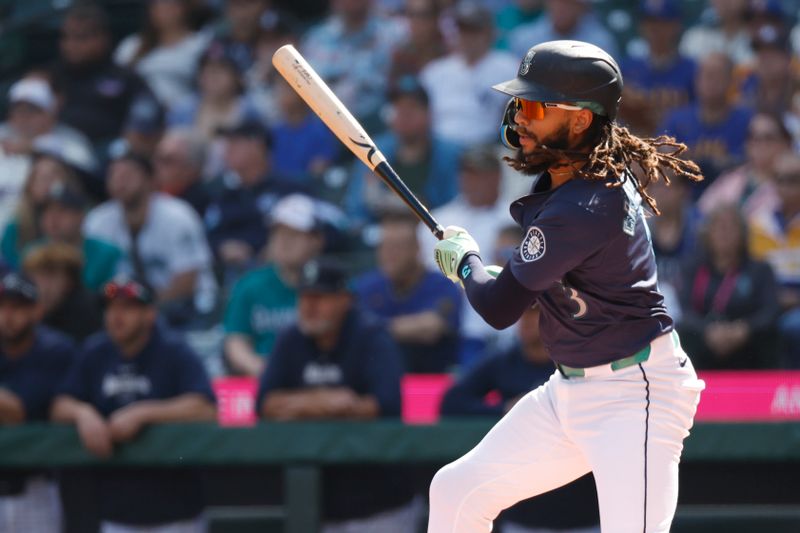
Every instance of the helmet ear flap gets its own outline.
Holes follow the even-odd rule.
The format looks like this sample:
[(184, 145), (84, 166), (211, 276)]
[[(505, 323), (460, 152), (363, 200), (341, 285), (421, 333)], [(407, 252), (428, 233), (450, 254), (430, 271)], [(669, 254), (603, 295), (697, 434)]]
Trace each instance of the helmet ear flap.
[(506, 105), (500, 129), (500, 138), (503, 145), (510, 149), (517, 149), (521, 147), (519, 135), (516, 131), (516, 124), (514, 118), (517, 111), (517, 108), (514, 102), (515, 98), (511, 98)]

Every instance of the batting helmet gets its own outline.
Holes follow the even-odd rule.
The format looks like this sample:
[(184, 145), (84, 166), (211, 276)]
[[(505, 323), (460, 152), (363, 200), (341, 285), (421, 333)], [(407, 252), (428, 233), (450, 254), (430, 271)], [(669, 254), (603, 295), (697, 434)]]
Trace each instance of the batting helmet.
[(529, 49), (521, 63), (516, 78), (496, 85), (493, 88), (508, 95), (528, 100), (544, 102), (574, 102), (612, 120), (616, 117), (623, 87), (623, 81), (620, 69), (615, 60), (607, 53), (598, 47), (581, 41), (557, 40), (538, 44)]

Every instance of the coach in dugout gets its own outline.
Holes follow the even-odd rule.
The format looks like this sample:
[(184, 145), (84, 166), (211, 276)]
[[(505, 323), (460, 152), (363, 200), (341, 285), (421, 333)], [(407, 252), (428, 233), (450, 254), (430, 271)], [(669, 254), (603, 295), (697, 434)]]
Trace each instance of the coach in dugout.
[[(304, 266), (299, 285), (298, 321), (279, 336), (265, 372), (261, 378), (256, 405), (263, 417), (276, 420), (342, 419), (363, 420), (400, 415), (400, 381), (403, 370), (401, 352), (381, 323), (354, 307), (343, 266), (326, 257), (309, 262)], [(407, 533), (418, 516), (418, 507), (413, 500), (412, 481), (403, 468), (370, 466), (326, 467), (323, 471), (323, 533)]]
[[(74, 346), (67, 337), (38, 324), (40, 313), (37, 303), (37, 292), (32, 282), (12, 272), (4, 276), (0, 282), (0, 427), (32, 421), (46, 420), (51, 400), (74, 358)], [(55, 484), (51, 481), (49, 472), (38, 470), (15, 471), (0, 471), (0, 531), (7, 533), (56, 533), (60, 531), (61, 509)]]
[[(75, 424), (84, 447), (97, 457), (110, 457), (116, 444), (132, 441), (146, 425), (169, 422), (210, 421), (215, 419), (215, 403), (209, 380), (199, 359), (186, 344), (158, 324), (154, 291), (136, 277), (117, 276), (103, 288), (106, 301), (105, 330), (87, 340), (79, 357), (61, 387), (52, 407), (52, 420)], [(197, 533), (207, 531), (203, 516), (204, 498), (199, 473), (189, 469), (158, 470), (145, 468), (127, 469), (108, 468), (97, 471), (95, 477), (98, 512), (102, 533), (122, 533), (136, 531), (146, 527), (149, 532)]]

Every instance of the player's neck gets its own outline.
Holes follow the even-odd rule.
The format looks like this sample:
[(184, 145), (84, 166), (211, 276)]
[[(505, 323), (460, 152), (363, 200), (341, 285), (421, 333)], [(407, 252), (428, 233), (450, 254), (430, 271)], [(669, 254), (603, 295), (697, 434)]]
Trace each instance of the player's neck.
[(571, 162), (569, 163), (562, 163), (549, 167), (548, 172), (551, 178), (551, 190), (554, 189), (575, 178), (580, 167), (583, 166), (584, 162)]

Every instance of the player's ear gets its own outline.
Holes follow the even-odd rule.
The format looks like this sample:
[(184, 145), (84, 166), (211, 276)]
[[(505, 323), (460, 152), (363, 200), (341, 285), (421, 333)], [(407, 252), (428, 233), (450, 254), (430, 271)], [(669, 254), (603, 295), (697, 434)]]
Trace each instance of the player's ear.
[(571, 127), (572, 133), (576, 135), (581, 135), (589, 128), (592, 123), (594, 116), (591, 110), (587, 109), (581, 109), (581, 110), (574, 112)]

